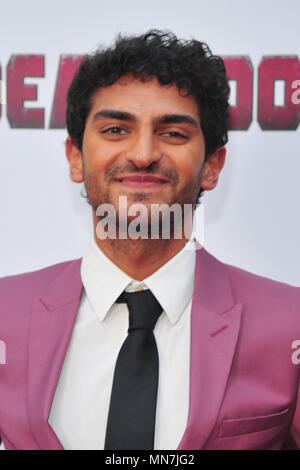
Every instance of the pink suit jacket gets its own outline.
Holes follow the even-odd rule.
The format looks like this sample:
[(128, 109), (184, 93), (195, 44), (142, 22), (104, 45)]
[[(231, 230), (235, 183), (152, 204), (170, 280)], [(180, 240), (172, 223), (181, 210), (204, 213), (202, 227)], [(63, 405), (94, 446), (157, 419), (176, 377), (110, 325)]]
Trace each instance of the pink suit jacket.
[[(300, 447), (300, 395), (298, 391), (300, 367), (292, 345), (295, 340), (300, 340), (300, 289), (260, 277), (220, 262), (202, 248), (197, 253), (196, 267), (191, 315), (190, 390), (188, 424), (177, 449), (276, 449)], [(0, 280), (0, 339), (5, 346), (6, 358), (0, 365), (0, 433), (6, 449), (64, 449), (48, 421), (52, 402), (80, 303), (82, 288), (80, 273), (81, 258), (52, 266), (30, 273), (6, 277)]]

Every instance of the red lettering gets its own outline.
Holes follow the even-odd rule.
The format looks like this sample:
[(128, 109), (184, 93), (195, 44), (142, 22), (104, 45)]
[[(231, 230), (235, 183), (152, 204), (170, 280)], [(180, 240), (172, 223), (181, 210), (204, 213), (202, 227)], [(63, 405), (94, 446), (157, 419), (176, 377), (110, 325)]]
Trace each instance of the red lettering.
[(253, 90), (253, 67), (250, 58), (246, 57), (223, 57), (226, 68), (228, 78), (237, 82), (236, 106), (230, 106), (230, 123), (229, 130), (247, 130), (252, 122), (252, 112)]
[[(300, 121), (300, 60), (295, 56), (265, 56), (261, 61), (258, 71), (258, 114), (257, 119), (262, 130), (296, 130)], [(26, 107), (25, 101), (37, 101), (38, 85), (26, 85), (23, 80), (27, 77), (44, 77), (44, 55), (12, 55), (7, 66), (7, 79), (6, 84), (7, 92), (5, 98), (5, 85), (1, 91), (0, 100), (7, 98), (7, 118), (12, 128), (44, 128), (44, 109)], [(236, 102), (234, 106), (230, 106), (230, 130), (247, 130), (252, 122), (253, 96), (253, 67), (250, 59), (246, 56), (234, 57), (235, 56), (223, 57), (229, 80), (236, 80)], [(68, 90), (72, 80), (83, 58), (81, 55), (62, 55), (60, 59), (49, 127), (53, 129), (64, 129), (66, 121), (66, 99)], [(285, 91), (284, 104), (281, 106), (274, 104), (275, 80), (285, 81)], [(0, 65), (0, 82), (4, 85), (2, 70)], [(2, 115), (2, 106), (0, 101), (0, 119)]]
[[(300, 76), (300, 63), (297, 57), (291, 56), (278, 56), (274, 57), (263, 57), (258, 69), (258, 121), (262, 130), (295, 130), (299, 124), (300, 116), (300, 105), (293, 103), (292, 97), (294, 90), (292, 87), (293, 81)], [(285, 80), (285, 102), (284, 106), (274, 106), (274, 80)]]
[(73, 55), (75, 56), (61, 56), (59, 70), (58, 74), (54, 101), (51, 116), (50, 124), (50, 128), (54, 128), (59, 129), (64, 128), (66, 123), (66, 99), (68, 90), (72, 80), (82, 60), (83, 56)]
[(12, 55), (7, 67), (7, 117), (12, 128), (44, 128), (44, 109), (40, 108), (24, 108), (24, 101), (26, 100), (37, 101), (37, 85), (24, 85), (24, 77), (44, 77), (44, 55)]

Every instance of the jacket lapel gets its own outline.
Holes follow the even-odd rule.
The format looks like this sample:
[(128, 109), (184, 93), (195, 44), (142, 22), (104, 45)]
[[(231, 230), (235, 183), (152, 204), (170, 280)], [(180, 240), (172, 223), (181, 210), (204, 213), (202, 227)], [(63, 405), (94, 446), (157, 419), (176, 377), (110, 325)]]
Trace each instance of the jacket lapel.
[(80, 272), (81, 258), (65, 264), (59, 274), (50, 284), (42, 296), (34, 301), (30, 326), (29, 340), (27, 405), (29, 423), (40, 449), (64, 449), (48, 422), (48, 418), (55, 391), (76, 318), (80, 302), (82, 287)]
[(239, 331), (242, 306), (234, 302), (230, 281), (225, 266), (204, 250), (204, 249), (197, 250), (196, 266), (191, 317), (190, 393), (188, 421), (186, 429), (178, 448), (191, 450), (203, 448), (215, 424), (224, 394), (234, 354)]

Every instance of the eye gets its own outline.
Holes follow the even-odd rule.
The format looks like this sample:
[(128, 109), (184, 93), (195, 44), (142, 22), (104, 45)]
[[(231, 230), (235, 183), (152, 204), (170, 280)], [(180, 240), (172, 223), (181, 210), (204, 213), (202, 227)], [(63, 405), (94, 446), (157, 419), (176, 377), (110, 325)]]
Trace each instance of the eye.
[(170, 131), (168, 132), (163, 133), (160, 135), (165, 136), (169, 136), (173, 138), (182, 138), (188, 140), (188, 137), (185, 135), (176, 131)]
[(114, 126), (107, 129), (101, 131), (102, 134), (116, 134), (118, 135), (127, 133), (125, 131), (125, 130), (120, 127), (116, 126)]

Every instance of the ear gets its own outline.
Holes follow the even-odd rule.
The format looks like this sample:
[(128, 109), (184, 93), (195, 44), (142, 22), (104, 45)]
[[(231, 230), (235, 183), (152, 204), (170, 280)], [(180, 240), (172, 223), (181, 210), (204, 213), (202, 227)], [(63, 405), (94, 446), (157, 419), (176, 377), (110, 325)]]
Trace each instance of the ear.
[(73, 182), (79, 183), (83, 182), (83, 169), (82, 154), (78, 147), (74, 143), (68, 135), (65, 144), (65, 152), (69, 163), (70, 177)]
[(209, 155), (204, 165), (201, 178), (200, 185), (203, 190), (210, 190), (214, 189), (217, 184), (218, 180), (219, 174), (223, 167), (225, 162), (226, 151), (225, 147), (219, 147), (213, 154)]

